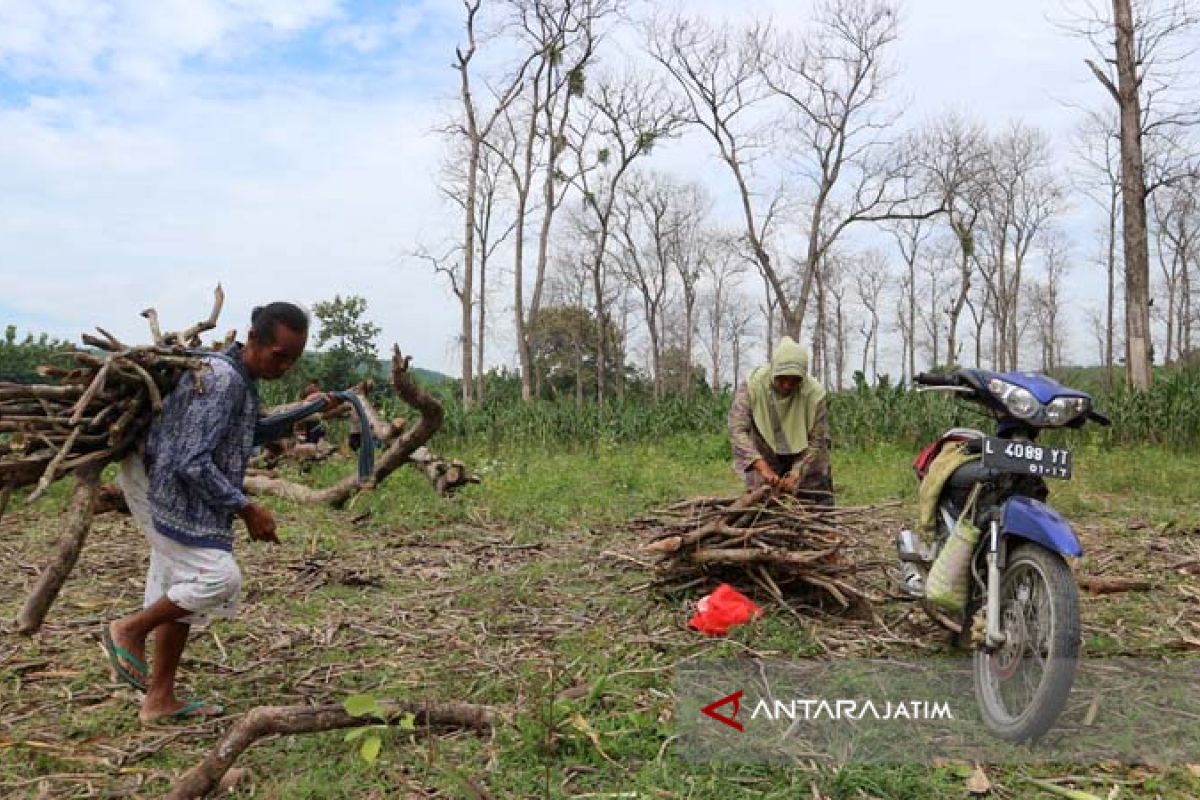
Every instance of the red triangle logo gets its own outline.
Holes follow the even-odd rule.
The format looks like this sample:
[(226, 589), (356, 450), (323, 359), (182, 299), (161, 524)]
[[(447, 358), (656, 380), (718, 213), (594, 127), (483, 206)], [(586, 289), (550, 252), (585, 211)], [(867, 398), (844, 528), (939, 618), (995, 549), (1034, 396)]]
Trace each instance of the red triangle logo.
[[(740, 732), (744, 732), (744, 726), (735, 719), (740, 709), (740, 700), (744, 693), (743, 689), (720, 699), (702, 708), (701, 712), (711, 718)], [(732, 716), (728, 717), (715, 710), (730, 703), (734, 706)]]

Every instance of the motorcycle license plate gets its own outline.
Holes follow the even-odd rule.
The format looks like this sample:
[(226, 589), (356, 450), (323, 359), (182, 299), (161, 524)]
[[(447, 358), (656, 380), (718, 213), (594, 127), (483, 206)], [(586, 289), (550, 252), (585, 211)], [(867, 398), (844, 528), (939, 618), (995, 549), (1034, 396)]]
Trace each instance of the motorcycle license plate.
[(1000, 470), (1007, 473), (1031, 475), (1068, 480), (1072, 475), (1072, 464), (1070, 451), (1064, 448), (1056, 448), (1023, 441), (1016, 441), (990, 437), (984, 440), (983, 453), (983, 465)]

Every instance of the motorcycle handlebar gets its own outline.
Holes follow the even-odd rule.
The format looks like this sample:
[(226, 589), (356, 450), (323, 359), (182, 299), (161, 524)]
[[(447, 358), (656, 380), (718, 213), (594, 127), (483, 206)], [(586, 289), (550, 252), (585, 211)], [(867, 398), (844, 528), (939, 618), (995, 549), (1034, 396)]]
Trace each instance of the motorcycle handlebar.
[(960, 385), (957, 377), (953, 376), (940, 375), (929, 373), (920, 373), (914, 377), (914, 383), (925, 386), (938, 387), (952, 387)]

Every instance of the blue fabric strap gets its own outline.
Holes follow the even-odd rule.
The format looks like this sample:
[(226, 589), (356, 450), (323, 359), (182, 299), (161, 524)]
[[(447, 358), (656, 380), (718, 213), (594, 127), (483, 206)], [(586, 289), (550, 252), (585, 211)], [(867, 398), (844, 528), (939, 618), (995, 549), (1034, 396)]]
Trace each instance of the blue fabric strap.
[[(360, 486), (369, 483), (373, 475), (375, 458), (374, 441), (369, 417), (359, 396), (350, 391), (340, 390), (327, 393), (351, 404), (357, 416), (362, 434), (358, 457), (358, 479)], [(290, 425), (324, 408), (324, 400), (318, 400), (297, 407), (291, 410), (271, 415), (271, 422), (282, 425)]]
[(361, 434), (361, 439), (358, 457), (358, 477), (360, 485), (366, 485), (372, 480), (375, 460), (375, 454), (374, 437), (369, 418), (361, 399), (355, 394), (349, 391), (335, 391), (334, 396), (347, 402), (353, 406), (358, 417)]

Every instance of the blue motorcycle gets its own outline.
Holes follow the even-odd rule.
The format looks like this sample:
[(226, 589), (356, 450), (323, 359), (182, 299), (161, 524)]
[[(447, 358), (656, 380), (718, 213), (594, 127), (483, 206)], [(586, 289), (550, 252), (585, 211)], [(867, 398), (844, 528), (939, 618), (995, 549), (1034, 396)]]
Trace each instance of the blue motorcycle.
[(1070, 480), (1072, 472), (1072, 456), (1068, 449), (1037, 444), (1039, 431), (1050, 428), (1079, 428), (1089, 422), (1108, 426), (1109, 420), (1094, 409), (1092, 397), (1039, 374), (962, 369), (947, 375), (920, 374), (913, 379), (919, 391), (946, 391), (976, 406), (997, 422), (995, 436), (964, 428), (950, 430), (920, 453), (914, 465), (922, 482), (933, 459), (951, 442), (964, 463), (938, 478), (943, 481), (936, 499), (936, 531), (931, 545), (926, 547), (908, 531), (902, 531), (897, 543), (908, 590), (919, 598), (924, 591), (923, 579), (964, 517), (979, 537), (972, 551), (962, 548), (970, 563), (965, 600), (960, 616), (941, 613), (925, 601), (930, 616), (955, 633), (957, 644), (973, 647), (973, 678), (978, 705), (988, 730), (1013, 742), (1036, 741), (1053, 726), (1064, 706), (1074, 680), (1080, 644), (1080, 618), (1077, 586), (1065, 558), (1082, 556), (1082, 546), (1068, 522), (1045, 502), (1049, 494), (1046, 479)]

